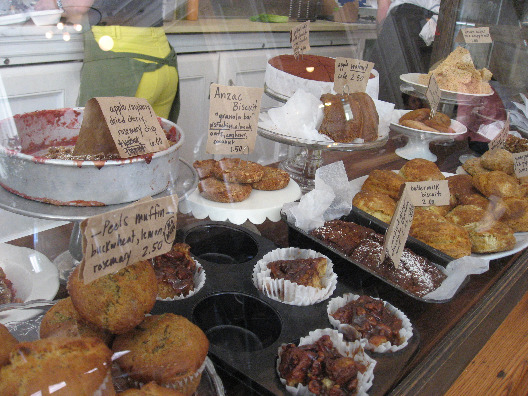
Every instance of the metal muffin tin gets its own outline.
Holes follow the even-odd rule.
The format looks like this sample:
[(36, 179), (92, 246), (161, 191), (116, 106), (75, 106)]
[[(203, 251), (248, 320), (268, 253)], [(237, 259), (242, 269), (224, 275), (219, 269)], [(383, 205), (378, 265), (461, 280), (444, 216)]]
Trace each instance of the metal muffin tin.
[[(204, 221), (178, 230), (177, 241), (188, 243), (191, 247), (191, 254), (203, 267), (207, 275), (206, 283), (199, 292), (187, 299), (169, 302), (157, 301), (152, 313), (172, 312), (189, 318), (203, 330), (210, 341), (209, 355), (219, 370), (239, 384), (243, 384), (247, 389), (262, 395), (288, 395), (286, 389), (280, 382), (275, 369), (278, 348), (284, 343), (295, 342), (315, 329), (331, 328), (326, 311), (329, 299), (311, 306), (294, 306), (275, 301), (265, 296), (252, 284), (252, 271), (257, 261), (270, 251), (279, 248), (273, 242), (243, 227), (224, 222), (214, 222)], [(369, 391), (369, 395), (383, 395), (394, 385), (400, 372), (416, 351), (419, 343), (419, 335), (415, 332), (407, 347), (395, 353), (370, 355), (377, 360), (373, 387)], [(351, 292), (361, 295), (363, 279), (357, 276), (353, 281), (339, 282), (332, 296), (338, 296)], [(371, 278), (366, 272), (363, 277)]]
[[(450, 301), (466, 283), (468, 279), (460, 285), (458, 289), (451, 298), (442, 300), (433, 300), (420, 297), (406, 290), (389, 279), (378, 273), (366, 266), (352, 259), (337, 249), (326, 244), (319, 239), (300, 229), (293, 224), (289, 223), (283, 214), (283, 220), (287, 222), (290, 229), (290, 245), (302, 247), (307, 246), (317, 250), (326, 255), (334, 261), (338, 275), (341, 266), (341, 271), (349, 272), (351, 266), (356, 267), (380, 280), (410, 297), (421, 302), (432, 303), (444, 303)], [(455, 259), (442, 252), (412, 237), (409, 237), (405, 245), (413, 252), (430, 260), (431, 264), (444, 271), (448, 263)], [(388, 227), (387, 224), (357, 208), (353, 207), (352, 211), (347, 215), (342, 217), (341, 220), (348, 221), (373, 229), (376, 232), (384, 235)]]

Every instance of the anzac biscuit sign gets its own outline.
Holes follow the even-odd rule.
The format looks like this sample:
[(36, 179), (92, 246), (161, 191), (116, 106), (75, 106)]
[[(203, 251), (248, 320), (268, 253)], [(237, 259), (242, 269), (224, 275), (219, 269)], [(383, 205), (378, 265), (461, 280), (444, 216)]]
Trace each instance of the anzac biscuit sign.
[(216, 84), (212, 84), (210, 90), (209, 130), (206, 148), (206, 152), (210, 154), (228, 154), (235, 155), (247, 154), (253, 151), (255, 144), (260, 106), (263, 93), (263, 88), (257, 88), (230, 86), (224, 86)]
[(116, 272), (127, 266), (168, 252), (172, 247), (176, 233), (178, 199), (176, 195), (156, 199), (146, 198), (124, 208), (112, 211), (85, 219), (80, 225), (83, 238), (83, 259), (81, 263), (80, 277), (86, 284), (102, 276)]

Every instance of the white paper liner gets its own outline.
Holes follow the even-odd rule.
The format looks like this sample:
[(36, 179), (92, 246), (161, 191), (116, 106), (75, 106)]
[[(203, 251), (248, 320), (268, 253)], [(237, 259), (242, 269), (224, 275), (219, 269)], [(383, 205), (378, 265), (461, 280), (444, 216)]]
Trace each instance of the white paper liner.
[[(325, 300), (331, 296), (337, 285), (337, 275), (334, 273), (332, 261), (324, 255), (313, 250), (307, 249), (292, 248), (273, 249), (258, 261), (253, 269), (253, 284), (265, 295), (273, 300), (282, 302), (286, 304), (303, 306), (315, 304)], [(279, 260), (286, 260), (316, 258), (317, 257), (323, 257), (327, 259), (326, 273), (322, 281), (324, 288), (320, 289), (315, 287), (299, 285), (288, 280), (271, 278), (271, 271), (268, 267), (268, 263)]]
[(186, 295), (183, 294), (177, 295), (171, 298), (163, 298), (157, 297), (157, 301), (171, 301), (182, 300), (190, 297), (197, 293), (204, 285), (206, 280), (206, 276), (205, 271), (199, 262), (193, 259), (196, 264), (196, 270), (193, 277), (193, 281), (195, 286), (193, 290), (192, 290)]
[[(345, 342), (341, 333), (333, 329), (318, 329), (310, 332), (307, 336), (300, 338), (299, 346), (314, 343), (324, 335), (328, 335), (334, 346), (342, 355), (349, 357), (353, 357), (355, 362), (361, 363), (367, 367), (367, 370), (363, 373), (358, 372), (358, 389), (357, 396), (362, 396), (367, 395), (368, 389), (372, 386), (374, 378), (374, 369), (376, 365), (376, 361), (366, 354), (359, 341), (351, 342)], [(280, 380), (290, 394), (298, 396), (313, 395), (313, 393), (309, 391), (307, 386), (300, 384), (295, 387), (288, 386), (285, 379), (281, 378), (278, 370), (281, 360), (282, 347), (284, 344), (278, 348), (278, 357), (276, 365), (276, 370)]]
[(93, 396), (100, 396), (111, 395), (115, 394), (115, 392), (112, 379), (112, 375), (111, 370), (108, 370), (107, 374), (104, 379), (103, 383), (100, 385), (99, 389), (94, 392)]
[[(162, 386), (173, 389), (177, 390), (181, 390), (185, 391), (186, 387), (193, 382), (197, 380), (204, 370), (206, 366), (207, 359), (203, 359), (205, 360), (195, 373), (186, 377), (179, 381), (175, 381), (174, 383), (168, 384), (163, 384)], [(130, 383), (136, 388), (140, 388), (146, 384), (139, 381), (134, 380), (130, 377)], [(160, 366), (160, 371), (162, 368)]]
[[(402, 349), (408, 345), (408, 340), (413, 336), (413, 330), (411, 322), (404, 313), (389, 303), (378, 298), (374, 298), (377, 300), (383, 301), (385, 307), (393, 314), (402, 321), (402, 327), (399, 332), (400, 337), (403, 342), (399, 345), (392, 345), (392, 343), (388, 341), (377, 346), (370, 343), (368, 339), (364, 338), (360, 338), (359, 343), (367, 350), (379, 353), (390, 352), (395, 352)], [(340, 308), (344, 306), (351, 301), (357, 300), (360, 296), (352, 293), (347, 293), (342, 296), (331, 299), (328, 304), (327, 311), (329, 320), (333, 327), (337, 329), (341, 333), (346, 334), (350, 331), (352, 327), (351, 325), (342, 323), (331, 316), (334, 313)]]

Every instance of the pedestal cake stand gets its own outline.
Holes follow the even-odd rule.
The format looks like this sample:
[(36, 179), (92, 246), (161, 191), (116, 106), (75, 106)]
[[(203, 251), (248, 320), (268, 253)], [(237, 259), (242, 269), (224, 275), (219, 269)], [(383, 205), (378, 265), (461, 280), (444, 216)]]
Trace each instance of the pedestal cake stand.
[[(124, 207), (132, 203), (115, 204), (117, 205), (84, 207), (78, 206), (58, 206), (27, 199), (9, 192), (3, 188), (0, 188), (0, 208), (22, 215), (38, 218), (52, 220), (73, 222), (73, 229), (70, 238), (68, 251), (63, 252), (53, 261), (59, 270), (59, 274), (61, 282), (66, 282), (70, 273), (73, 269), (82, 259), (82, 236), (80, 230), (80, 223), (87, 218), (93, 216)], [(187, 197), (196, 189), (198, 181), (198, 177), (194, 169), (185, 161), (179, 158), (178, 174), (165, 191), (153, 196), (152, 199), (161, 198), (170, 195), (177, 194), (179, 201), (180, 202)]]

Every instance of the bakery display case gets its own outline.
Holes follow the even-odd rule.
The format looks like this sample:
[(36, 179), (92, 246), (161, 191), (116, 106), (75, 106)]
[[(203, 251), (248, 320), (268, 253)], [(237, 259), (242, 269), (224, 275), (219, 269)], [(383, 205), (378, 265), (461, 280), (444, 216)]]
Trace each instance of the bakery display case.
[[(130, 98), (135, 113), (128, 120), (159, 132), (167, 141), (146, 154), (123, 156), (121, 149), (137, 150), (143, 140), (110, 137), (112, 123), (121, 124), (120, 117), (108, 118), (105, 109), (77, 103), (84, 59), (83, 38), (90, 26), (72, 24), (65, 9), (41, 10), (41, 1), (10, 1), (0, 7), (0, 206), (0, 333), (6, 341), (0, 348), (0, 394), (29, 394), (47, 388), (68, 394), (131, 394), (133, 387), (200, 396), (316, 394), (422, 395), (445, 394), (527, 291), (528, 201), (524, 155), (528, 150), (528, 112), (526, 95), (526, 3), (512, 0), (484, 4), (470, 0), (444, 0), (425, 22), (437, 25), (424, 59), (409, 40), (399, 50), (392, 41), (383, 43), (382, 25), (376, 23), (377, 1), (199, 1), (197, 18), (188, 18), (190, 1), (160, 1), (155, 16), (178, 58), (180, 116), (148, 118), (138, 98)], [(262, 96), (255, 126), (255, 149), (238, 155), (211, 154), (208, 149), (210, 86), (261, 88)], [(401, 256), (394, 263), (383, 241), (395, 230), (407, 183), (430, 181), (447, 186), (447, 204), (414, 204), (408, 231), (403, 231)], [(375, 62), (362, 92), (335, 91), (336, 58), (373, 61), (373, 50), (385, 47), (395, 55)], [(310, 50), (295, 57), (291, 41), (292, 29), (309, 20)], [(152, 9), (132, 0), (119, 10), (132, 20)], [(113, 19), (96, 0), (91, 6), (89, 23)], [(438, 108), (430, 110), (430, 80), (432, 74), (438, 87)], [(101, 147), (103, 157), (79, 152), (83, 138), (86, 144)], [(521, 380), (515, 372), (504, 371), (498, 386)], [(413, 35), (403, 22), (394, 40)], [(485, 38), (472, 43), (466, 35), (476, 30)], [(110, 96), (109, 113), (121, 111)], [(426, 62), (427, 71), (414, 66)], [(37, 354), (46, 364), (34, 363)]]

